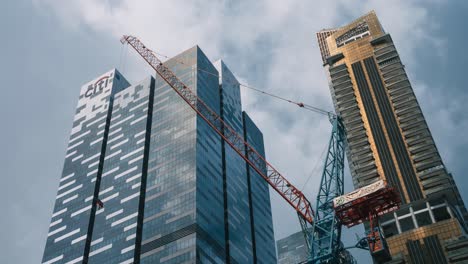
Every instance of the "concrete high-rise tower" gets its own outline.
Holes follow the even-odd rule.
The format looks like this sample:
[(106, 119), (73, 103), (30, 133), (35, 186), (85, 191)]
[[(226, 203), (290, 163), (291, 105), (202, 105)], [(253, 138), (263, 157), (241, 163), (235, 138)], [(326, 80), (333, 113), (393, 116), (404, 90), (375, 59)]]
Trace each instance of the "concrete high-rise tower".
[[(245, 163), (173, 89), (161, 77), (149, 77), (135, 85), (130, 85), (117, 70), (112, 70), (82, 87), (71, 133), (42, 263), (225, 263), (274, 263), (276, 259), (268, 184), (251, 170)], [(263, 136), (255, 124), (241, 108), (239, 83), (222, 61), (212, 64), (197, 45), (164, 63), (209, 106), (260, 152), (264, 153)]]
[(345, 26), (318, 32), (317, 37), (324, 65), (328, 73), (330, 88), (336, 112), (342, 117), (347, 133), (347, 155), (355, 189), (362, 187), (381, 179), (385, 180), (400, 193), (404, 205), (395, 213), (386, 215), (379, 220), (395, 263), (401, 262), (405, 260), (411, 263), (449, 263), (468, 258), (459, 256), (461, 246), (452, 246), (467, 240), (464, 236), (468, 214), (452, 176), (444, 165), (427, 125), (391, 36), (384, 31), (375, 13), (371, 12)]

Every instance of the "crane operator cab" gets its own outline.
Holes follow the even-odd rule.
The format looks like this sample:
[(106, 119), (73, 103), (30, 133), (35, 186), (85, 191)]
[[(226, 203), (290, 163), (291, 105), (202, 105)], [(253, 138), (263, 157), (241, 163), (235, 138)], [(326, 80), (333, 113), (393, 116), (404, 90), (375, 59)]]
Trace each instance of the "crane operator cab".
[(391, 257), (389, 249), (385, 239), (382, 234), (381, 230), (378, 226), (373, 228), (373, 230), (370, 230), (367, 236), (367, 240), (370, 253), (375, 262), (380, 263), (382, 263), (391, 260)]

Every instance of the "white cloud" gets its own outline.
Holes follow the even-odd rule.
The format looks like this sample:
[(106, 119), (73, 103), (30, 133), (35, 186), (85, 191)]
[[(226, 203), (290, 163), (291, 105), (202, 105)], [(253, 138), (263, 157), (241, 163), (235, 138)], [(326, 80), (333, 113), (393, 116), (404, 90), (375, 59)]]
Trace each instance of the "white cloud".
[[(462, 94), (457, 98), (450, 98), (450, 95), (444, 94), (445, 90), (439, 87), (431, 86), (423, 82), (415, 81), (412, 84), (424, 115), (443, 160), (448, 167), (449, 171), (455, 167), (460, 160), (460, 146), (468, 146), (468, 137), (458, 136), (463, 131), (468, 131), (468, 122), (465, 117), (466, 102), (468, 96)], [(461, 177), (461, 175), (455, 175), (455, 177)], [(456, 140), (454, 143), (454, 136)]]
[[(315, 32), (323, 28), (338, 26), (375, 8), (384, 27), (393, 37), (404, 61), (411, 67), (415, 67), (414, 51), (422, 45), (433, 45), (443, 48), (445, 41), (433, 33), (437, 27), (437, 21), (432, 20), (422, 2), (398, 1), (367, 1), (359, 5), (354, 1), (229, 1), (225, 2), (204, 0), (192, 1), (176, 1), (124, 0), (116, 2), (97, 0), (35, 0), (36, 5), (46, 11), (51, 10), (60, 17), (65, 25), (76, 30), (86, 27), (105, 35), (117, 38), (124, 34), (133, 34), (140, 37), (147, 45), (160, 52), (173, 55), (198, 43), (210, 58), (229, 57), (228, 66), (242, 78), (257, 86), (274, 93), (326, 109), (332, 108), (325, 72), (322, 67), (319, 51), (316, 43)], [(313, 168), (314, 161), (319, 157), (328, 139), (331, 128), (326, 117), (302, 110), (295, 106), (263, 97), (244, 89), (243, 99), (244, 107), (264, 132), (267, 158), (296, 185), (302, 186)], [(275, 194), (272, 199), (276, 237), (281, 238), (299, 229), (295, 213)], [(310, 180), (305, 191), (313, 202), (319, 181), (320, 172)], [(143, 76), (139, 71), (143, 67), (132, 59), (129, 70), (133, 76)], [(258, 76), (259, 71), (265, 75)]]
[(171, 1), (135, 1), (125, 0), (116, 2), (110, 1), (82, 0), (63, 1), (57, 0), (34, 0), (35, 4), (45, 10), (51, 10), (62, 19), (65, 25), (78, 30), (83, 27), (88, 27), (98, 32), (118, 38), (125, 34), (131, 34), (139, 37), (151, 46), (159, 48), (161, 52), (172, 54), (191, 47), (198, 42), (211, 54), (216, 54), (216, 39), (220, 32), (219, 22), (221, 14), (219, 11), (222, 7), (221, 2), (203, 0), (197, 1), (185, 1), (181, 0)]

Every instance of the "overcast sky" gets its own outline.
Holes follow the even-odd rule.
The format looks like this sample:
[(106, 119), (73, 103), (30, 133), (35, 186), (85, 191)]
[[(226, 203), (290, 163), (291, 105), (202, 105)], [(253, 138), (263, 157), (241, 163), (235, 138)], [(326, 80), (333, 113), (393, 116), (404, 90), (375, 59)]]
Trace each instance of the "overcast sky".
[[(228, 66), (244, 83), (312, 105), (331, 110), (332, 104), (315, 36), (318, 30), (342, 25), (375, 8), (386, 31), (391, 34), (404, 63), (438, 147), (447, 166), (452, 172), (466, 202), (468, 197), (465, 191), (468, 184), (466, 154), (468, 150), (468, 114), (467, 110), (468, 94), (465, 80), (468, 57), (466, 51), (467, 1), (444, 1), (440, 0), (402, 1), (224, 1), (204, 0), (189, 1), (115, 0), (17, 0), (2, 2), (0, 13), (0, 32), (3, 38), (0, 44), (0, 66), (2, 127), (0, 131), (1, 204), (0, 263), (39, 263), (42, 255), (80, 86), (115, 66), (133, 83), (145, 78), (151, 71), (135, 52), (121, 48), (119, 41), (121, 34), (132, 34), (138, 36), (155, 51), (172, 56), (198, 44), (212, 61), (222, 58)], [(302, 187), (308, 177), (313, 175), (303, 191), (314, 201), (323, 157), (322, 152), (327, 143), (331, 127), (325, 117), (243, 90), (243, 106), (264, 133), (267, 159), (297, 186)], [(278, 195), (272, 194), (272, 203), (276, 239), (282, 238), (300, 229), (295, 214)], [(345, 244), (350, 245), (354, 240), (354, 233), (363, 233), (363, 228), (345, 230)], [(361, 263), (369, 263), (368, 253), (359, 250), (353, 252)], [(347, 191), (351, 190), (349, 171), (347, 173)]]

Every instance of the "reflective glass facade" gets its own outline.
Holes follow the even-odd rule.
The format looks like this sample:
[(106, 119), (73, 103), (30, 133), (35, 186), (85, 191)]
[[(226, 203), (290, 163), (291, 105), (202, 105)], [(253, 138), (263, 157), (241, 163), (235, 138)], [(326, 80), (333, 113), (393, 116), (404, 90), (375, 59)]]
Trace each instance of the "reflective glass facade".
[(277, 241), (278, 255), (278, 264), (294, 264), (301, 263), (307, 260), (308, 253), (303, 233), (300, 231)]
[[(251, 217), (252, 230), (254, 245), (255, 263), (276, 263), (276, 256), (274, 236), (269, 192), (269, 188), (267, 183), (257, 172), (247, 165), (246, 165), (248, 177), (249, 180)], [(265, 156), (263, 137), (262, 133), (245, 111), (243, 113), (244, 133), (244, 137), (249, 144), (256, 149), (259, 154)], [(266, 165), (264, 169), (266, 176)]]
[(144, 154), (146, 144), (149, 98), (155, 82), (151, 77), (138, 84), (115, 94), (113, 105), (103, 169), (98, 197), (105, 207), (97, 209), (95, 219), (89, 256), (89, 263), (133, 263), (137, 236), (137, 222), (139, 214), (140, 195), (142, 180), (146, 173)]
[(43, 258), (43, 263), (79, 263), (83, 261), (83, 257), (88, 254), (91, 240), (92, 224), (94, 220), (95, 205), (93, 200), (96, 193), (99, 189), (99, 179), (102, 172), (104, 157), (104, 150), (107, 142), (108, 126), (112, 104), (112, 96), (130, 85), (115, 69), (82, 86), (75, 115), (65, 159), (63, 171), (56, 199)]
[[(225, 259), (224, 210), (221, 139), (162, 79), (156, 77), (156, 84), (151, 137), (144, 218), (141, 263), (180, 263), (186, 261), (193, 262), (197, 259), (207, 263), (222, 263)], [(206, 103), (219, 114), (220, 104), (217, 71), (197, 46), (166, 62), (167, 66)], [(210, 72), (215, 72), (214, 76), (197, 70), (198, 66)], [(173, 243), (173, 247), (166, 247), (167, 242)]]
[[(82, 89), (52, 220), (43, 263), (227, 263), (275, 263), (275, 252), (268, 187), (265, 181), (248, 168), (246, 164), (209, 126), (180, 96), (159, 77), (150, 77), (132, 86), (114, 70), (85, 85)], [(206, 103), (240, 134), (245, 135), (248, 140), (260, 153), (264, 152), (262, 134), (248, 116), (242, 113), (239, 86), (233, 75), (222, 62), (217, 63), (218, 71), (197, 45), (164, 63)]]
[[(250, 211), (249, 195), (248, 176), (246, 170), (245, 161), (227, 144), (223, 143), (223, 175), (225, 183), (227, 222), (227, 241), (231, 258), (240, 263), (253, 263), (253, 250)], [(243, 119), (241, 106), (240, 87), (238, 82), (234, 76), (221, 59), (215, 63), (215, 65), (220, 75), (221, 98), (222, 100), (221, 108), (223, 120), (242, 136), (243, 133)]]

